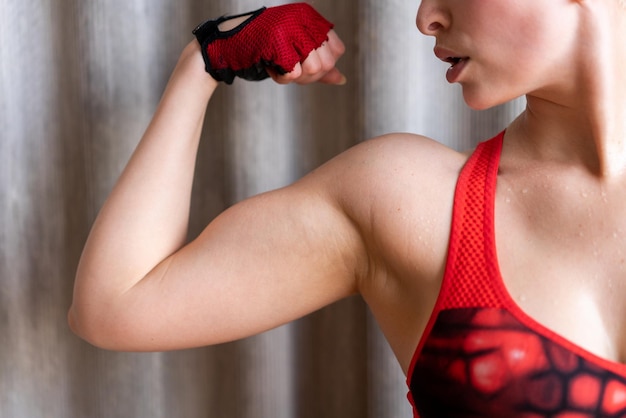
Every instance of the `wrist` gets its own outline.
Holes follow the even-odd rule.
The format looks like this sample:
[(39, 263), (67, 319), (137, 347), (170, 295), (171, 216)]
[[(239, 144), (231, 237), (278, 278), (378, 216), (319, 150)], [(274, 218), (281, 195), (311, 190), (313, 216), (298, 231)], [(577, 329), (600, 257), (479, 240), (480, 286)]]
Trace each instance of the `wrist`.
[(209, 91), (211, 93), (216, 89), (219, 84), (219, 82), (209, 75), (206, 71), (204, 60), (202, 56), (200, 45), (196, 40), (193, 40), (184, 48), (180, 56), (176, 71), (183, 73), (186, 79), (193, 79), (196, 86), (201, 89)]

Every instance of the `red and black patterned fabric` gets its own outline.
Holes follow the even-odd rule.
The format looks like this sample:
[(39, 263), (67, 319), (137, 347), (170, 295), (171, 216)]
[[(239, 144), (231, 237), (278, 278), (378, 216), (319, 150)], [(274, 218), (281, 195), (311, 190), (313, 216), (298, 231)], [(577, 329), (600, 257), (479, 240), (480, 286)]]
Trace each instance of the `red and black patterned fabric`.
[[(270, 77), (266, 69), (270, 68), (282, 75), (292, 71), (298, 63), (304, 61), (312, 51), (320, 47), (328, 38), (328, 33), (334, 26), (307, 3), (294, 3), (274, 7), (262, 8), (253, 12), (232, 16), (227, 16), (205, 22), (192, 31), (200, 43), (207, 71), (214, 79), (231, 84), (235, 77), (256, 81)], [(218, 26), (227, 20), (249, 16), (244, 22), (231, 30), (221, 31)]]
[(465, 166), (459, 178), (456, 191), (447, 265), (439, 297), (433, 313), (415, 354), (408, 375), (409, 397), (416, 418), (626, 418), (626, 366), (600, 358), (558, 335), (527, 316), (508, 293), (499, 272), (495, 248), (494, 213), (495, 191), (499, 160), (504, 132), (491, 140), (480, 144)]

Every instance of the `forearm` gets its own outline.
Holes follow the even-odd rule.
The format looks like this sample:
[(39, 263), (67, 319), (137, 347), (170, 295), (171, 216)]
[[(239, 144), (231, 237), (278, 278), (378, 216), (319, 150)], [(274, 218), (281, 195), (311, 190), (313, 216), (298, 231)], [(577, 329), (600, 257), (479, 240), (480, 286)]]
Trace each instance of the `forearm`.
[[(216, 53), (217, 60), (207, 59), (208, 49), (201, 52), (200, 44), (194, 40), (182, 53), (151, 123), (97, 218), (87, 242), (77, 272), (73, 304), (69, 313), (70, 326), (82, 337), (98, 346), (138, 350), (193, 346), (219, 341), (274, 326), (350, 292), (352, 287), (348, 277), (348, 285), (335, 286), (336, 278), (350, 276), (334, 267), (345, 261), (344, 250), (331, 252), (329, 267), (323, 274), (318, 266), (310, 269), (293, 250), (294, 244), (311, 243), (301, 251), (312, 265), (309, 253), (330, 253), (322, 238), (313, 241), (301, 238), (310, 235), (309, 224), (293, 237), (294, 229), (272, 228), (289, 218), (298, 225), (298, 220), (311, 218), (308, 213), (291, 214), (284, 211), (293, 196), (301, 196), (294, 187), (290, 192), (274, 193), (270, 199), (260, 197), (212, 223), (194, 243), (185, 246), (195, 162), (207, 105), (218, 84), (206, 71), (210, 65), (223, 59), (228, 65), (217, 72), (248, 76), (256, 71), (264, 77), (257, 65), (267, 65), (266, 58), (259, 62), (255, 52), (285, 50), (287, 58), (299, 59), (292, 71), (283, 75), (269, 71), (276, 82), (307, 84), (315, 82), (342, 84), (346, 81), (335, 65), (344, 50), (343, 43), (322, 18), (316, 33), (328, 42), (310, 42), (310, 27), (298, 24), (301, 14), (315, 14), (314, 10), (301, 5), (271, 10), (270, 15), (288, 15), (280, 28), (271, 19), (261, 22), (243, 39), (235, 39)], [(262, 300), (290, 301), (297, 294), (317, 294), (307, 309), (286, 307), (277, 314), (273, 313), (275, 305)], [(248, 39), (262, 38), (264, 43), (252, 52), (237, 46)], [(237, 52), (253, 54), (243, 58), (253, 71), (239, 68)], [(334, 205), (322, 200), (320, 192), (314, 192), (321, 207), (335, 214)], [(255, 303), (239, 296), (247, 292), (266, 294)], [(294, 265), (301, 269), (302, 282), (293, 282)], [(242, 316), (228, 314), (239, 309), (248, 312), (251, 324)], [(320, 294), (316, 289), (321, 282), (331, 295)], [(256, 214), (266, 210), (266, 223)], [(343, 216), (330, 216), (338, 221), (334, 225), (342, 224)], [(324, 231), (318, 237), (326, 237), (329, 230), (324, 222)], [(268, 254), (269, 242), (277, 243)], [(259, 288), (250, 288), (250, 278)], [(242, 250), (247, 262), (241, 264)], [(230, 68), (227, 57), (233, 58)]]
[(208, 101), (218, 84), (204, 71), (204, 64), (198, 46), (192, 42), (182, 53), (153, 118), (138, 146), (98, 216), (88, 239), (78, 269), (75, 288), (75, 308), (86, 302), (91, 305), (95, 296), (105, 301), (132, 287), (157, 265), (183, 245), (187, 232), (191, 190), (197, 150)]

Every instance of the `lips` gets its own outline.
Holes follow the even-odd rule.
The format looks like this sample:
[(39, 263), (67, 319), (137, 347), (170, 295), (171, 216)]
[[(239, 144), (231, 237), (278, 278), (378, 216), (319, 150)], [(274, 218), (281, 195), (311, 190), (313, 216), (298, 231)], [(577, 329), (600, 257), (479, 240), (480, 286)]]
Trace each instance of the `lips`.
[(463, 55), (455, 51), (440, 47), (436, 46), (434, 50), (435, 55), (441, 60), (451, 65), (446, 74), (447, 82), (453, 83), (457, 81), (462, 71), (465, 67), (468, 61), (469, 61), (469, 57)]
[(449, 57), (444, 60), (444, 61), (450, 63), (452, 67), (453, 67), (459, 63), (466, 58), (456, 57)]

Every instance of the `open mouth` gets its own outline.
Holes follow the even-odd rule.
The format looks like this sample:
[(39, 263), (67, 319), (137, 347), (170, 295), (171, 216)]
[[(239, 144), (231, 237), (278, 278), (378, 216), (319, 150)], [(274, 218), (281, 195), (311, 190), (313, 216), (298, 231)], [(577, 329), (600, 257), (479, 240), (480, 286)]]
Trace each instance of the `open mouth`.
[(451, 83), (459, 81), (461, 75), (470, 59), (469, 56), (456, 55), (460, 52), (450, 49), (444, 48), (441, 46), (435, 46), (434, 51), (435, 56), (443, 62), (451, 64), (446, 73), (446, 79)]
[(445, 60), (444, 58), (444, 62), (451, 64), (451, 67), (454, 67), (461, 62), (466, 60), (469, 58), (465, 57), (447, 57)]

